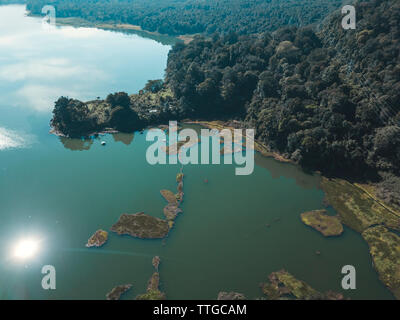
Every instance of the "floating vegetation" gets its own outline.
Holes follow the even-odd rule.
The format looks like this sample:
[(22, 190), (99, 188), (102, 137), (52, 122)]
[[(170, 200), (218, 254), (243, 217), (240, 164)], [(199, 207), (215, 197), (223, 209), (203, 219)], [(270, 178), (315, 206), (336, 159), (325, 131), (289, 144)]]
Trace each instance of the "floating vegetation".
[(153, 217), (141, 212), (142, 213), (130, 214), (122, 214), (117, 223), (112, 226), (111, 231), (115, 232), (120, 235), (126, 234), (135, 237), (143, 239), (161, 239), (167, 236), (169, 229), (168, 221)]
[(165, 189), (160, 191), (161, 194), (168, 203), (164, 208), (163, 211), (165, 216), (170, 223), (170, 226), (172, 229), (173, 223), (178, 214), (183, 212), (181, 208), (179, 207), (181, 203), (183, 200), (184, 193), (183, 192), (183, 182), (184, 174), (181, 172), (176, 175), (176, 180), (178, 184), (177, 189), (177, 194), (174, 194), (173, 192), (169, 190), (165, 190)]
[(279, 270), (281, 271), (271, 273), (269, 276), (269, 283), (262, 283), (261, 286), (263, 293), (271, 300), (291, 299), (300, 300), (343, 300), (344, 298), (342, 294), (336, 293), (329, 291), (327, 293), (323, 294), (314, 289), (309, 285), (303, 281), (297, 279), (291, 274), (284, 270)]
[(235, 292), (219, 292), (217, 299), (218, 300), (231, 300), (229, 301), (238, 300), (246, 300), (246, 298), (243, 294)]
[(106, 296), (106, 299), (109, 300), (119, 300), (121, 296), (129, 290), (130, 290), (132, 286), (131, 284), (126, 284), (128, 285), (121, 285), (117, 286), (110, 291)]
[(382, 282), (391, 290), (397, 299), (400, 299), (400, 237), (393, 233), (383, 226), (375, 226), (366, 230), (361, 234), (369, 246), (375, 269), (376, 269)]
[(313, 228), (321, 233), (326, 237), (333, 236), (340, 236), (343, 232), (343, 227), (340, 220), (339, 216), (330, 216), (326, 214), (326, 210), (316, 210), (314, 211), (306, 212), (301, 214), (301, 219), (303, 223)]
[(97, 232), (90, 237), (86, 245), (86, 247), (100, 247), (104, 245), (108, 238), (108, 232), (103, 230), (98, 230)]
[[(174, 225), (174, 221), (178, 214), (183, 212), (179, 207), (179, 206), (183, 199), (183, 172), (177, 174), (176, 179), (178, 183), (178, 193), (176, 194), (169, 190), (161, 190), (160, 193), (168, 203), (163, 210), (166, 220), (165, 220), (150, 216), (142, 212), (134, 214), (122, 214), (117, 222), (111, 227), (111, 231), (115, 232), (120, 235), (128, 235), (143, 239), (161, 239), (166, 237)], [(97, 239), (102, 233), (96, 233), (91, 239)]]

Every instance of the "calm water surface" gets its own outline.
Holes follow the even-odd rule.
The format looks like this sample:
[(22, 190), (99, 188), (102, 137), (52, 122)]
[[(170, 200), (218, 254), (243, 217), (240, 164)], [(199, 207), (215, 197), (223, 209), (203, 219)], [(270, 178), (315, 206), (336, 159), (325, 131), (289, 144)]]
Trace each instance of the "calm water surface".
[[(256, 166), (253, 176), (235, 177), (233, 166), (186, 166), (184, 214), (179, 217), (174, 228), (165, 242), (141, 240), (110, 234), (108, 243), (101, 249), (85, 249), (86, 240), (99, 228), (108, 230), (122, 213), (134, 213), (142, 211), (161, 218), (165, 203), (158, 190), (176, 188), (175, 177), (179, 166), (150, 166), (145, 159), (147, 144), (144, 135), (108, 135), (100, 139), (107, 141), (107, 147), (102, 147), (99, 140), (82, 141), (59, 138), (48, 133), (53, 102), (61, 95), (82, 99), (104, 98), (108, 93), (118, 91), (137, 92), (149, 80), (163, 77), (170, 46), (132, 34), (125, 34), (93, 29), (63, 27), (50, 30), (42, 29), (41, 19), (26, 17), (24, 6), (0, 6), (0, 277), (0, 299), (102, 299), (115, 285), (133, 283), (133, 288), (124, 298), (131, 299), (143, 292), (152, 273), (151, 259), (158, 254), (162, 260), (160, 268), (162, 287), (169, 299), (215, 299), (219, 291), (236, 290), (251, 298), (261, 297), (259, 283), (266, 280), (269, 273), (284, 268), (321, 291), (331, 290), (340, 291), (341, 267), (350, 263), (357, 268), (357, 290), (344, 293), (351, 298), (392, 299), (391, 295), (379, 281), (371, 263), (367, 246), (359, 235), (346, 228), (342, 238), (326, 239), (301, 223), (299, 216), (304, 211), (322, 208), (323, 192), (317, 188), (319, 178), (305, 174), (296, 167), (256, 156)], [(39, 254), (27, 262), (16, 261), (12, 256), (12, 249), (18, 239), (33, 237), (41, 240)], [(45, 292), (41, 287), (41, 269), (43, 265), (54, 265), (57, 272), (57, 290)]]

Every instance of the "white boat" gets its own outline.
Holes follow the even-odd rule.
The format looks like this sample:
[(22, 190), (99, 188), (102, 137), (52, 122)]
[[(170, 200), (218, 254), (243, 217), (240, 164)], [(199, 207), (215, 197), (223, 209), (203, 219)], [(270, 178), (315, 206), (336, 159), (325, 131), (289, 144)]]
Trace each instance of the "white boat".
[(105, 146), (106, 144), (105, 140), (104, 142), (103, 140), (101, 143), (102, 146)]

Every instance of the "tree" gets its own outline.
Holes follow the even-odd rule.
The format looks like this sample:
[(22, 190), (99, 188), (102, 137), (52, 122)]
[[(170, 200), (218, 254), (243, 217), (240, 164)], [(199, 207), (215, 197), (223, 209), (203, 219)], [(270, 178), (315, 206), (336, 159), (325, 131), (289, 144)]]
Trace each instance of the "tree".
[(130, 106), (130, 99), (127, 93), (123, 92), (118, 92), (116, 93), (107, 95), (106, 102), (110, 104), (113, 107), (111, 108), (115, 108), (119, 106), (123, 108), (128, 109)]

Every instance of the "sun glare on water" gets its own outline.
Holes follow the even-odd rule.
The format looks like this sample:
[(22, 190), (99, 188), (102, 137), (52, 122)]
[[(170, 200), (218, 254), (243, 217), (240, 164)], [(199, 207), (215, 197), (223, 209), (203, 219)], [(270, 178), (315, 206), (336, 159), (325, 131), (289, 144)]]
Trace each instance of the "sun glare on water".
[(13, 252), (14, 257), (18, 259), (25, 260), (33, 257), (38, 253), (39, 249), (39, 241), (38, 241), (34, 239), (21, 239), (23, 240), (18, 241), (15, 246)]

